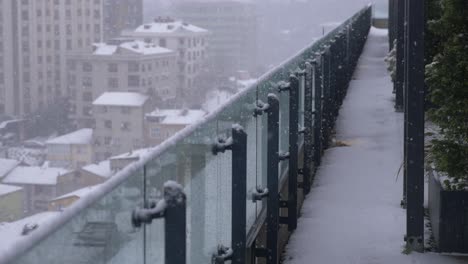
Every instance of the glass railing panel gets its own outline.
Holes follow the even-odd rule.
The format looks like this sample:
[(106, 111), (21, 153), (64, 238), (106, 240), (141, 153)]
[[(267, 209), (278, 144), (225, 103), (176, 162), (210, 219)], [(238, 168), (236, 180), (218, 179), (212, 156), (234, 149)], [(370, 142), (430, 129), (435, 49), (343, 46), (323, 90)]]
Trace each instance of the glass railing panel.
[[(159, 156), (146, 164), (147, 178), (147, 196), (149, 200), (161, 198), (163, 183), (169, 180), (175, 181), (182, 185), (187, 198), (187, 245), (187, 263), (209, 263), (219, 244), (230, 246), (230, 217), (225, 217), (226, 212), (231, 210), (230, 199), (230, 192), (224, 191), (230, 188), (230, 183), (225, 181), (224, 176), (219, 173), (220, 162), (219, 157), (212, 154), (211, 148), (217, 135), (216, 120), (201, 125), (188, 136), (176, 143)], [(146, 242), (146, 253), (151, 263), (158, 263), (164, 254), (164, 228), (161, 223), (147, 227)]]
[[(121, 184), (98, 201), (76, 215), (68, 222), (18, 259), (14, 263), (23, 264), (48, 263), (52, 264), (69, 263), (144, 263), (143, 244), (144, 230), (134, 228), (131, 223), (132, 212), (136, 206), (142, 203), (144, 184), (143, 169), (135, 172)], [(63, 210), (73, 210), (73, 208)]]
[[(261, 203), (261, 201), (255, 202), (252, 199), (253, 192), (256, 191), (257, 186), (261, 186), (261, 182), (257, 181), (257, 158), (258, 154), (257, 147), (257, 120), (254, 114), (254, 110), (257, 104), (257, 94), (255, 86), (250, 88), (251, 89), (245, 91), (231, 104), (221, 111), (217, 118), (218, 126), (218, 135), (227, 137), (231, 136), (232, 125), (237, 124), (241, 125), (247, 134), (247, 186), (246, 209), (247, 207), (246, 218), (247, 223), (246, 230), (247, 234), (257, 218), (257, 204)], [(232, 157), (231, 152), (226, 152), (219, 155), (223, 165), (220, 170), (224, 177), (229, 178), (229, 185), (232, 177), (231, 167)]]

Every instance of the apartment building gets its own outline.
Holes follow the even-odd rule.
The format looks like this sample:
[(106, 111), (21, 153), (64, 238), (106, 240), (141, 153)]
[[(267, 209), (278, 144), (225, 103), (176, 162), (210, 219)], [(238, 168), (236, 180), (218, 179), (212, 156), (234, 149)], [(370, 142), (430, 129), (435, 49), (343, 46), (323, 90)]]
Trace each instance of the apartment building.
[(94, 145), (96, 159), (99, 161), (106, 159), (111, 156), (119, 154), (143, 147), (145, 143), (144, 140), (144, 114), (150, 111), (151, 107), (148, 96), (142, 94), (129, 92), (106, 92), (93, 101), (93, 111), (96, 122), (96, 127), (94, 132), (95, 146)]
[(192, 124), (203, 118), (207, 113), (201, 110), (177, 109), (157, 109), (152, 112), (145, 115), (145, 133), (146, 140), (148, 145), (153, 146), (160, 144), (162, 142), (187, 126)]
[(39, 212), (48, 210), (48, 201), (53, 198), (62, 194), (57, 191), (58, 177), (75, 172), (60, 168), (32, 167), (19, 166), (12, 170), (2, 181), (5, 184), (22, 187), (23, 189), (23, 207), (25, 215), (30, 215)]
[(143, 23), (143, 0), (104, 0), (103, 14), (104, 22), (104, 40), (108, 40), (119, 36), (123, 30), (135, 28)]
[(38, 109), (54, 102), (54, 100), (67, 94), (66, 85), (66, 53), (73, 50), (85, 50), (90, 48), (90, 44), (102, 40), (102, 12), (103, 7), (102, 0), (2, 0), (0, 4), (0, 114), (6, 114), (16, 116), (28, 115)]
[(214, 71), (222, 75), (229, 77), (239, 70), (254, 71), (257, 65), (257, 14), (255, 5), (253, 1), (241, 0), (221, 0), (217, 1), (197, 0), (186, 0), (184, 1), (179, 1), (175, 4), (174, 11), (175, 15), (188, 22), (207, 29), (212, 33), (209, 52), (210, 61)]
[(191, 24), (169, 18), (157, 17), (153, 22), (144, 24), (131, 31), (124, 31), (121, 36), (144, 41), (148, 43), (153, 43), (171, 50), (175, 51), (177, 55), (177, 95), (182, 96), (189, 94), (194, 87), (195, 80), (205, 66), (207, 56), (206, 51), (208, 44), (209, 31)]
[(77, 127), (95, 127), (95, 120), (92, 115), (92, 102), (105, 92), (131, 92), (145, 94), (155, 101), (162, 100), (170, 100), (175, 98), (176, 58), (175, 52), (163, 47), (141, 41), (133, 41), (118, 39), (105, 43), (94, 43), (94, 50), (89, 52), (73, 52), (68, 55), (68, 87), (70, 92), (71, 112), (72, 117), (77, 123)]
[(93, 130), (89, 128), (84, 128), (46, 141), (47, 153), (47, 160), (52, 168), (53, 167), (70, 168), (77, 169), (85, 165), (93, 162)]

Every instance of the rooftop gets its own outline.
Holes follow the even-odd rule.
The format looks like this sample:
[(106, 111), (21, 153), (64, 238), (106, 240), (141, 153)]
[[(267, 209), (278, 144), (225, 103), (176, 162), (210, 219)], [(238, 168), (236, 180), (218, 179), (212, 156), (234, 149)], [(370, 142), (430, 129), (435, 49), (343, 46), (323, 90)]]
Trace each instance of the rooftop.
[(141, 55), (169, 54), (174, 52), (172, 50), (153, 44), (146, 43), (142, 41), (130, 41), (124, 42), (118, 45), (109, 44), (103, 43), (95, 43), (94, 45), (95, 49), (93, 53), (94, 55), (107, 56), (118, 54), (124, 51), (128, 51)]
[(129, 92), (105, 92), (94, 101), (92, 105), (113, 106), (127, 106), (136, 107), (141, 106), (148, 100), (148, 96), (142, 94)]
[(22, 190), (22, 187), (14, 186), (10, 185), (0, 184), (0, 196), (12, 193), (17, 191)]
[(72, 197), (76, 197), (81, 198), (87, 195), (94, 190), (101, 186), (99, 183), (98, 185), (90, 186), (80, 189), (74, 191), (63, 195), (55, 198), (50, 201), (54, 201), (66, 198)]
[(112, 171), (110, 166), (110, 162), (109, 160), (105, 160), (96, 164), (92, 164), (82, 167), (82, 170), (89, 172), (104, 178), (108, 178), (112, 176), (115, 172)]
[(56, 185), (58, 177), (67, 173), (71, 171), (61, 168), (57, 168), (29, 167), (19, 166), (14, 169), (3, 179), (3, 183), (14, 184), (19, 184), (42, 185)]
[(148, 117), (152, 117), (159, 118), (159, 123), (163, 124), (178, 125), (188, 125), (192, 124), (201, 119), (206, 115), (206, 112), (202, 110), (191, 110), (183, 109), (185, 110), (177, 109), (158, 109), (146, 115)]
[(47, 141), (46, 143), (49, 144), (88, 144), (92, 142), (93, 134), (93, 129), (89, 128), (85, 128), (73, 132), (71, 133), (60, 136)]
[(20, 164), (20, 162), (16, 160), (10, 159), (0, 159), (0, 178), (2, 178), (10, 172)]
[(134, 33), (148, 33), (167, 34), (179, 32), (203, 33), (208, 33), (208, 30), (204, 29), (188, 23), (181, 21), (176, 21), (172, 19), (168, 18), (164, 19), (165, 18), (156, 18), (153, 22), (144, 24), (135, 29)]

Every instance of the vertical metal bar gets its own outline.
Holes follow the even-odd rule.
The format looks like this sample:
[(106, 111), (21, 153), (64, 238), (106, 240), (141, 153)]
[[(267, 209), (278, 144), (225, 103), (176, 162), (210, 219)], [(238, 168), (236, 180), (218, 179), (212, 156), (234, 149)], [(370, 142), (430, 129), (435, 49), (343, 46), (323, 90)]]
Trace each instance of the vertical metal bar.
[(290, 83), (290, 101), (289, 124), (289, 171), (288, 194), (288, 230), (291, 231), (295, 230), (297, 226), (297, 194), (298, 184), (297, 180), (298, 172), (298, 117), (299, 85), (299, 81), (296, 75), (291, 75), (289, 79)]
[(310, 63), (306, 63), (305, 74), (304, 101), (304, 152), (302, 173), (303, 181), (303, 189), (305, 194), (309, 194), (311, 187), (311, 165), (313, 161), (313, 128), (312, 124), (313, 120), (313, 111), (312, 107), (313, 103), (312, 92), (313, 94), (312, 87), (313, 78), (312, 75), (312, 66)]
[(405, 161), (407, 168), (407, 227), (406, 242), (409, 249), (421, 252), (424, 250), (424, 210), (423, 206), (424, 198), (424, 87), (424, 31), (425, 19), (424, 12), (425, 8), (424, 0), (410, 0), (408, 4), (407, 20), (408, 26), (408, 39), (406, 48), (408, 49), (408, 56), (406, 60), (408, 64), (408, 71), (406, 84), (407, 104), (407, 136), (405, 139), (407, 147), (407, 154)]
[(247, 193), (246, 189), (247, 167), (247, 135), (243, 129), (239, 127), (233, 127), (232, 132), (232, 137), (233, 141), (232, 148), (232, 236), (231, 245), (233, 252), (231, 263), (234, 264), (244, 264), (246, 260), (246, 203)]
[(313, 78), (314, 100), (314, 108), (315, 106), (314, 113), (314, 167), (316, 168), (320, 165), (321, 161), (322, 145), (322, 118), (323, 120), (322, 111), (322, 80), (321, 75), (322, 73), (319, 68), (322, 67), (318, 65), (315, 59), (312, 63)]
[(182, 189), (173, 189), (170, 187), (165, 187), (165, 198), (167, 206), (164, 216), (165, 220), (165, 264), (182, 264), (186, 263), (186, 197)]
[(267, 174), (268, 178), (267, 185), (269, 191), (269, 195), (267, 201), (267, 247), (268, 253), (267, 264), (278, 264), (278, 244), (279, 216), (279, 204), (280, 200), (279, 193), (279, 172), (278, 168), (279, 160), (279, 101), (276, 95), (272, 94), (268, 94), (268, 101), (269, 106), (268, 113), (268, 131), (267, 156)]
[(397, 34), (396, 38), (397, 42), (396, 53), (397, 58), (396, 62), (395, 95), (395, 109), (399, 112), (403, 111), (403, 95), (404, 73), (404, 50), (405, 34), (404, 30), (405, 16), (405, 7), (404, 0), (397, 0), (397, 9), (396, 11), (397, 15), (396, 28), (397, 26), (396, 34)]

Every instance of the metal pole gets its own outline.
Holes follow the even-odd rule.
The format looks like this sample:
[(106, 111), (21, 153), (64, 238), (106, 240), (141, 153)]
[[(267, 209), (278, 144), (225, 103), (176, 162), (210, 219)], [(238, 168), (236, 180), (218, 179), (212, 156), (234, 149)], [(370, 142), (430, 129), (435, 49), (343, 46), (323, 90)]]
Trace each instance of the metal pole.
[(278, 168), (279, 160), (279, 101), (276, 95), (272, 94), (268, 94), (268, 101), (269, 106), (268, 113), (268, 131), (267, 156), (267, 173), (268, 179), (267, 186), (269, 191), (269, 195), (267, 201), (267, 249), (268, 251), (267, 264), (278, 264), (278, 241), (279, 219), (279, 204), (280, 204), (278, 176), (279, 172)]
[(239, 126), (237, 127), (233, 127), (232, 132), (232, 138), (233, 142), (232, 147), (232, 236), (231, 245), (233, 252), (231, 263), (234, 264), (244, 264), (246, 260), (246, 203), (247, 193), (246, 189), (247, 183), (247, 135), (243, 129)]
[(313, 77), (314, 103), (314, 164), (315, 170), (319, 166), (321, 162), (322, 144), (322, 101), (322, 81), (321, 74), (320, 70), (321, 66), (317, 65), (317, 61), (313, 59), (312, 64)]
[(407, 227), (406, 242), (408, 249), (421, 252), (424, 251), (424, 210), (423, 206), (424, 198), (424, 89), (424, 31), (425, 19), (424, 12), (425, 8), (424, 4), (424, 0), (408, 0), (408, 10), (406, 19), (408, 26), (408, 39), (406, 47), (408, 55), (406, 59), (407, 67), (406, 94), (407, 100), (407, 118), (406, 122), (407, 134), (405, 139), (407, 148), (405, 159), (405, 163), (407, 167)]
[(396, 29), (397, 34), (396, 39), (397, 39), (396, 54), (397, 58), (396, 63), (396, 67), (395, 90), (395, 109), (398, 113), (403, 111), (403, 97), (404, 73), (404, 61), (405, 39), (405, 0), (397, 0), (397, 31)]
[(304, 153), (302, 173), (303, 179), (303, 189), (305, 194), (309, 194), (311, 187), (311, 167), (313, 160), (313, 100), (313, 78), (312, 65), (307, 61), (305, 71), (305, 80), (304, 103)]
[(164, 213), (165, 223), (165, 264), (181, 264), (186, 263), (186, 197), (181, 186), (174, 187), (166, 184), (164, 190), (167, 207)]
[(298, 180), (297, 182), (298, 174), (298, 121), (299, 81), (296, 75), (291, 75), (289, 79), (290, 83), (290, 100), (289, 123), (289, 172), (288, 195), (288, 230), (291, 231), (295, 230), (297, 226), (297, 198)]

